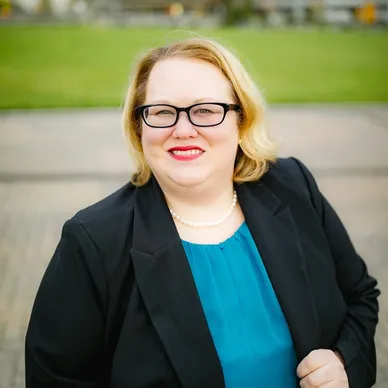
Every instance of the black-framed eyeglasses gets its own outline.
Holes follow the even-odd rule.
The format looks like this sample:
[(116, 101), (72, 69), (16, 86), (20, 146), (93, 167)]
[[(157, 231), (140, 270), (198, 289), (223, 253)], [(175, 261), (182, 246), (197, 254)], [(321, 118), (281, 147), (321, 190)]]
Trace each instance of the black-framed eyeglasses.
[(214, 102), (202, 102), (184, 108), (166, 104), (152, 104), (139, 106), (135, 110), (137, 114), (141, 116), (144, 121), (148, 126), (156, 128), (165, 128), (174, 126), (178, 122), (179, 116), (181, 112), (186, 112), (191, 123), (198, 127), (206, 127), (217, 126), (223, 122), (228, 111), (241, 111), (241, 107), (237, 104), (233, 104)]

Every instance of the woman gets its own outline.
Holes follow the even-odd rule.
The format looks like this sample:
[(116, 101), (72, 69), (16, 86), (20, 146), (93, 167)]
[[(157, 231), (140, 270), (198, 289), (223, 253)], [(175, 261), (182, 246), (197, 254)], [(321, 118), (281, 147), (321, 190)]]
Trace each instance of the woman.
[(65, 224), (60, 242), (41, 283), (32, 312), (26, 339), (26, 379), (28, 388), (49, 387), (55, 388), (226, 387), (339, 387), (366, 388), (374, 384), (376, 372), (374, 337), (378, 311), (376, 280), (369, 276), (364, 262), (356, 253), (339, 218), (320, 192), (310, 172), (296, 159), (278, 159), (265, 127), (263, 98), (237, 58), (224, 47), (210, 40), (195, 38), (152, 49), (140, 59), (129, 88), (123, 115), (125, 129), (137, 166), (131, 182), (104, 200), (80, 212)]

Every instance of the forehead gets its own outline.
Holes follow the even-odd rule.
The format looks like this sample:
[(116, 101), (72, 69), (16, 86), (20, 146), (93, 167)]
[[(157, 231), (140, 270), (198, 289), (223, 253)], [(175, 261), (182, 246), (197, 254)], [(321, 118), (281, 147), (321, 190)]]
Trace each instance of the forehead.
[(203, 99), (224, 102), (232, 102), (231, 100), (233, 95), (231, 86), (229, 81), (218, 68), (211, 64), (202, 60), (179, 58), (171, 58), (160, 61), (155, 65), (150, 74), (147, 85), (146, 96), (146, 103), (166, 102), (180, 104), (189, 104), (194, 101)]

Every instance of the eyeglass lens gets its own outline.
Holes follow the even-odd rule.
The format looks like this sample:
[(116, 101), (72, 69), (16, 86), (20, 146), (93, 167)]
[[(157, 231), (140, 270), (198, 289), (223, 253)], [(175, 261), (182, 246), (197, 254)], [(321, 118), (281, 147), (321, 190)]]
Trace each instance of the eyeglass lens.
[[(224, 117), (225, 112), (223, 107), (219, 105), (206, 103), (208, 104), (195, 105), (189, 110), (190, 119), (194, 125), (216, 125), (221, 123)], [(144, 118), (149, 125), (162, 127), (172, 125), (176, 122), (177, 112), (173, 107), (165, 105), (159, 105), (146, 108), (144, 112)]]

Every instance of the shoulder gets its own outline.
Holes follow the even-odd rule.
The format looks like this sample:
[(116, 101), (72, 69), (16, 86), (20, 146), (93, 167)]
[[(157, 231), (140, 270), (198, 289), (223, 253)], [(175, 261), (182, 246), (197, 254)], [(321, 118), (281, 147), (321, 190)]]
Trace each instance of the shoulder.
[(316, 185), (314, 177), (310, 171), (301, 161), (294, 157), (290, 157), (286, 158), (278, 158), (269, 168), (262, 178), (263, 181), (270, 185), (281, 185), (290, 189), (303, 190), (311, 191), (314, 187)]
[(136, 187), (130, 183), (127, 184), (96, 203), (78, 211), (72, 218), (65, 223), (64, 232), (77, 235), (78, 238), (86, 238), (92, 241), (98, 250), (105, 252), (112, 250), (120, 238), (125, 240), (132, 226), (133, 212), (133, 200)]
[(321, 205), (322, 195), (319, 189), (313, 174), (305, 164), (295, 157), (289, 157), (287, 158), (279, 158), (274, 162), (263, 176), (261, 180), (270, 190), (286, 203), (294, 200), (308, 202), (318, 209), (320, 209)]
[(136, 188), (132, 183), (127, 183), (116, 191), (107, 196), (96, 203), (78, 211), (72, 219), (80, 223), (87, 229), (91, 229), (97, 224), (103, 224), (115, 222), (132, 212), (133, 206), (133, 198)]

